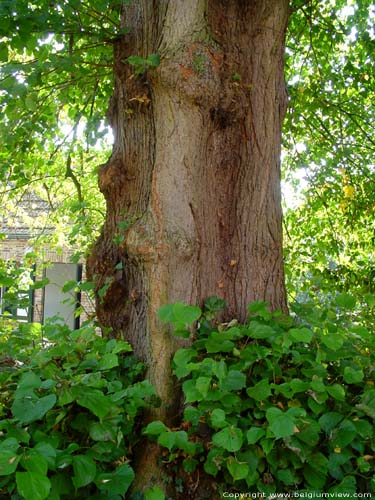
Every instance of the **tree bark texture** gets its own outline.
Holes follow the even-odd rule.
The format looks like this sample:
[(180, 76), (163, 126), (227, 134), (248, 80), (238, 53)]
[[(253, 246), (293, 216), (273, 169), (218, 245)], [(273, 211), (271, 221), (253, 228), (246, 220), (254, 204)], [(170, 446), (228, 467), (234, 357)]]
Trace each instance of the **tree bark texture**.
[[(176, 345), (156, 316), (158, 308), (167, 303), (178, 301), (200, 305), (207, 296), (215, 295), (224, 298), (228, 304), (227, 317), (245, 321), (249, 302), (256, 300), (269, 301), (272, 307), (286, 310), (282, 249), (282, 220), (280, 186), (280, 160), (281, 128), (287, 102), (283, 70), (284, 41), (288, 16), (288, 0), (138, 0), (124, 7), (122, 23), (130, 30), (116, 43), (114, 59), (115, 87), (109, 113), (115, 139), (112, 157), (99, 171), (99, 184), (107, 202), (107, 218), (101, 235), (88, 262), (89, 271), (96, 283), (98, 316), (103, 326), (111, 328), (114, 336), (122, 335), (131, 342), (137, 355), (148, 363), (150, 376), (163, 401), (161, 414), (167, 414), (173, 391), (170, 374), (170, 360)], [(160, 65), (139, 75), (125, 59), (133, 54), (146, 57), (155, 52), (161, 55)]]

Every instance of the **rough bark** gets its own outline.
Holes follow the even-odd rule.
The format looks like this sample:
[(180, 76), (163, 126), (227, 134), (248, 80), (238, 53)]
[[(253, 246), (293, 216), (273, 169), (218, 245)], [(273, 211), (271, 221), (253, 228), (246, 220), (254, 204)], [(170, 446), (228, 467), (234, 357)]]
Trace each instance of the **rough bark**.
[[(248, 303), (255, 300), (268, 300), (272, 307), (287, 310), (283, 271), (280, 181), (280, 134), (287, 100), (283, 72), (284, 41), (288, 15), (288, 0), (139, 0), (124, 8), (122, 24), (131, 29), (115, 46), (115, 87), (109, 113), (115, 139), (112, 157), (99, 171), (99, 185), (107, 201), (107, 217), (102, 233), (89, 260), (89, 271), (96, 281), (98, 317), (103, 325), (112, 329), (113, 335), (122, 335), (131, 341), (137, 354), (148, 363), (151, 378), (164, 402), (160, 414), (172, 416), (168, 406), (173, 399), (169, 365), (175, 345), (157, 318), (157, 310), (163, 304), (176, 301), (199, 304), (211, 294), (224, 298), (228, 304), (227, 317), (245, 321)], [(162, 58), (159, 66), (135, 77), (134, 68), (124, 61), (130, 55), (146, 56), (158, 52)]]

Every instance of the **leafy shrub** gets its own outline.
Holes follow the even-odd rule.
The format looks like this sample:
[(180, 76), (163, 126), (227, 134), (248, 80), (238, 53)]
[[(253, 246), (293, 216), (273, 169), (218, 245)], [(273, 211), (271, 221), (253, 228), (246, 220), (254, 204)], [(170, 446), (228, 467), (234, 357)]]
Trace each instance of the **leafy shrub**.
[(154, 390), (149, 382), (142, 379), (144, 366), (135, 359), (127, 342), (120, 340), (106, 340), (98, 336), (93, 328), (87, 326), (74, 332), (60, 325), (50, 325), (42, 329), (32, 325), (21, 325), (17, 330), (3, 332), (0, 338), (0, 384), (0, 494), (12, 499), (41, 500), (48, 498), (52, 500), (80, 498), (113, 500), (123, 498), (134, 477), (134, 472), (128, 462), (136, 439), (137, 417), (142, 409), (153, 400)]
[[(170, 461), (183, 457), (185, 472), (191, 473), (203, 463), (204, 471), (226, 485), (239, 491), (286, 492), (295, 490), (340, 492), (375, 491), (374, 469), (375, 451), (374, 337), (365, 329), (350, 323), (347, 312), (355, 305), (352, 297), (342, 293), (330, 309), (315, 310), (299, 309), (299, 320), (269, 310), (266, 303), (258, 302), (249, 306), (250, 320), (244, 325), (233, 322), (215, 327), (197, 309), (179, 304), (165, 306), (160, 312), (160, 317), (174, 323), (177, 332), (186, 336), (186, 324), (199, 318), (197, 338), (191, 346), (177, 351), (173, 360), (174, 374), (181, 380), (186, 403), (181, 430), (170, 430), (161, 421), (148, 424), (144, 432), (170, 451)], [(216, 300), (210, 299), (210, 318)]]

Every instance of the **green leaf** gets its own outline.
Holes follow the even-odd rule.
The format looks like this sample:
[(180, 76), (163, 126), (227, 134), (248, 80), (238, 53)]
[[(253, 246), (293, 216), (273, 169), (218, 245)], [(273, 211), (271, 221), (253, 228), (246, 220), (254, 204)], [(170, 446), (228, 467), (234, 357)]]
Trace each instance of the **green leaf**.
[(357, 434), (356, 428), (352, 422), (348, 420), (343, 420), (337, 428), (333, 430), (331, 438), (332, 446), (340, 448), (344, 448), (352, 442), (355, 438)]
[(289, 486), (296, 484), (298, 480), (296, 476), (291, 470), (287, 469), (277, 470), (276, 475), (277, 479), (281, 481), (283, 483)]
[(100, 392), (95, 390), (91, 390), (86, 387), (84, 393), (82, 389), (76, 403), (88, 409), (101, 420), (110, 412), (113, 406), (113, 402), (107, 397)]
[(207, 394), (210, 388), (212, 378), (210, 377), (198, 377), (196, 380), (196, 387), (197, 389), (204, 398), (207, 397)]
[(116, 438), (116, 427), (112, 423), (108, 422), (92, 422), (89, 427), (89, 433), (91, 438), (96, 441), (110, 441), (115, 442)]
[(202, 400), (202, 396), (200, 392), (198, 391), (196, 387), (195, 380), (186, 380), (183, 384), (183, 391), (185, 396), (185, 400), (188, 404), (189, 403)]
[(164, 432), (168, 431), (168, 429), (163, 422), (159, 421), (154, 421), (147, 425), (147, 427), (143, 430), (143, 434), (150, 435), (159, 435)]
[(15, 437), (12, 437), (8, 438), (4, 439), (6, 440), (0, 441), (0, 451), (5, 451), (3, 450), (15, 452), (18, 450), (19, 446), (19, 444), (16, 438)]
[(37, 281), (36, 281), (32, 284), (30, 288), (34, 290), (40, 289), (43, 288), (49, 284), (49, 280), (50, 279), (46, 278), (45, 279)]
[(186, 431), (176, 431), (178, 432), (174, 432), (175, 436), (175, 447), (182, 450), (191, 455), (195, 454), (196, 448), (196, 444), (191, 441), (189, 441), (188, 435)]
[(146, 61), (146, 59), (140, 56), (134, 55), (130, 55), (126, 60), (129, 64), (136, 67), (140, 66), (145, 65)]
[(243, 435), (242, 430), (232, 425), (227, 427), (213, 435), (212, 440), (215, 446), (223, 448), (228, 451), (232, 452), (236, 452), (241, 448), (243, 441)]
[(345, 401), (345, 390), (343, 386), (339, 384), (334, 384), (331, 386), (326, 386), (326, 389), (329, 395), (331, 396), (335, 399), (339, 401)]
[(266, 412), (266, 417), (269, 423), (269, 428), (273, 433), (277, 439), (287, 437), (293, 435), (295, 432), (295, 427), (294, 420), (289, 414), (282, 412), (279, 408), (271, 407)]
[(238, 481), (244, 479), (248, 476), (249, 472), (249, 467), (246, 463), (242, 463), (232, 457), (230, 457), (227, 461), (227, 467), (232, 477), (235, 481)]
[(246, 375), (236, 370), (230, 370), (227, 375), (220, 384), (220, 388), (223, 390), (230, 391), (235, 391), (243, 389), (246, 385)]
[(345, 496), (349, 495), (353, 495), (352, 499), (353, 498), (357, 498), (357, 482), (355, 477), (353, 476), (348, 476), (343, 479), (339, 485), (335, 486), (329, 490), (330, 493), (338, 497), (340, 497), (340, 493)]
[(41, 379), (31, 371), (30, 372), (24, 373), (21, 378), (18, 384), (17, 389), (15, 393), (15, 399), (20, 399), (26, 395), (34, 394), (34, 389), (39, 389), (42, 383)]
[(344, 370), (344, 376), (343, 376), (346, 383), (351, 384), (358, 384), (362, 382), (364, 378), (364, 374), (362, 370), (360, 369), (354, 369), (350, 367), (346, 366)]
[(196, 407), (192, 406), (187, 406), (184, 411), (184, 422), (191, 422), (193, 426), (197, 426), (202, 415), (202, 412), (197, 409)]
[(14, 473), (17, 468), (20, 458), (14, 450), (8, 449), (0, 449), (0, 476), (4, 476), (9, 475)]
[(110, 473), (104, 473), (99, 475), (95, 482), (99, 489), (114, 494), (125, 495), (135, 477), (133, 469), (129, 465), (125, 464), (118, 467), (114, 472)]
[(72, 477), (75, 488), (79, 488), (87, 485), (92, 482), (95, 478), (96, 474), (96, 465), (92, 458), (86, 455), (74, 455), (72, 460), (73, 466), (74, 476)]
[(205, 343), (205, 347), (208, 353), (231, 352), (232, 352), (235, 346), (235, 345), (232, 341), (228, 340), (215, 340), (215, 339), (211, 337), (207, 339)]
[(83, 282), (79, 285), (81, 290), (85, 292), (89, 291), (94, 290), (95, 286), (94, 282), (88, 281), (84, 282)]
[(313, 333), (307, 328), (291, 328), (293, 329), (289, 330), (288, 335), (293, 341), (297, 342), (310, 343), (313, 338)]
[(48, 497), (50, 492), (51, 486), (50, 480), (44, 475), (33, 472), (26, 471), (28, 472), (17, 472), (16, 477), (17, 491), (27, 500), (44, 500)]
[(44, 458), (48, 465), (49, 469), (54, 469), (56, 460), (56, 450), (51, 444), (44, 442), (39, 442), (34, 446), (34, 451)]
[(307, 461), (311, 467), (319, 471), (326, 473), (328, 469), (328, 460), (323, 454), (319, 452), (314, 453), (308, 457)]
[(166, 447), (170, 452), (175, 445), (176, 445), (176, 441), (177, 437), (176, 432), (167, 431), (161, 433), (158, 438), (158, 444), (165, 447)]
[(248, 306), (248, 311), (250, 315), (254, 315), (259, 316), (266, 320), (268, 320), (272, 317), (272, 313), (270, 311), (269, 303), (262, 301), (255, 301)]
[(265, 430), (261, 428), (257, 427), (251, 427), (247, 432), (247, 440), (249, 445), (254, 444), (261, 438), (265, 435)]
[(274, 329), (268, 325), (262, 324), (254, 320), (250, 322), (249, 329), (249, 335), (251, 338), (260, 339), (267, 339), (276, 335), (276, 333)]
[(21, 462), (20, 462), (23, 468), (32, 473), (38, 474), (42, 476), (47, 476), (48, 464), (46, 460), (41, 455), (33, 454), (27, 454), (22, 457)]
[(246, 391), (248, 395), (249, 396), (257, 401), (262, 401), (268, 398), (271, 394), (271, 387), (267, 379), (263, 379), (254, 386), (247, 389), (247, 391)]
[(327, 347), (332, 350), (335, 351), (339, 350), (342, 346), (344, 342), (344, 340), (343, 336), (339, 334), (330, 333), (323, 335), (321, 338), (322, 343)]
[(209, 311), (213, 313), (223, 310), (226, 306), (226, 302), (222, 299), (215, 296), (210, 296), (205, 300), (204, 305), (204, 309)]
[(149, 55), (146, 60), (148, 65), (152, 67), (156, 67), (159, 66), (160, 62), (160, 55), (156, 53)]
[(25, 99), (25, 105), (28, 110), (33, 111), (37, 110), (38, 106), (38, 103), (35, 95), (31, 94), (28, 94)]
[(154, 486), (154, 487), (150, 489), (145, 492), (145, 500), (165, 500), (165, 495), (163, 491), (157, 486)]
[(39, 399), (36, 397), (26, 396), (20, 399), (16, 399), (13, 404), (12, 409), (13, 416), (18, 419), (21, 423), (26, 424), (33, 422), (42, 418), (50, 409), (54, 407), (57, 399), (55, 394), (50, 394)]
[(351, 295), (347, 293), (340, 293), (336, 298), (336, 304), (340, 307), (347, 309), (352, 309), (355, 307), (356, 303), (356, 299)]
[(169, 322), (173, 323), (176, 329), (184, 329), (188, 325), (193, 324), (201, 315), (201, 309), (196, 306), (186, 305), (182, 303), (176, 303), (170, 304), (164, 306), (159, 309), (158, 314), (159, 319), (164, 322)]
[(297, 393), (302, 392), (306, 392), (308, 389), (310, 385), (309, 383), (297, 378), (290, 380), (290, 385), (292, 389), (294, 394)]
[(119, 366), (118, 356), (116, 354), (112, 353), (107, 353), (102, 356), (98, 363), (98, 369), (101, 370), (108, 370), (113, 368)]
[(75, 287), (77, 287), (77, 281), (75, 280), (71, 280), (64, 283), (62, 290), (64, 293), (69, 292), (69, 291), (74, 290)]
[(188, 348), (184, 349), (179, 349), (175, 354), (173, 359), (174, 369), (175, 374), (178, 378), (182, 378), (189, 374), (192, 370), (187, 366), (189, 362), (190, 363), (193, 358), (197, 356), (197, 351), (192, 348)]
[(305, 465), (303, 471), (303, 475), (308, 485), (309, 485), (313, 488), (319, 491), (325, 484), (326, 482), (326, 474), (324, 471), (322, 472), (314, 468), (309, 465)]
[(327, 413), (326, 413), (320, 417), (319, 422), (320, 425), (323, 430), (328, 434), (331, 432), (344, 417), (341, 413), (331, 412)]
[(226, 420), (226, 413), (221, 409), (217, 408), (212, 411), (211, 416), (211, 423), (214, 428), (220, 428), (224, 427), (228, 425), (228, 423)]

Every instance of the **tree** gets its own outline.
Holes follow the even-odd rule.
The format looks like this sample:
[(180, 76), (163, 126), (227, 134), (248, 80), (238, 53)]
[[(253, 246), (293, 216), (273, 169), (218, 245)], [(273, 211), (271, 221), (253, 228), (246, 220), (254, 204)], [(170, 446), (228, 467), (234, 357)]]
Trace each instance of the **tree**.
[(284, 247), (287, 275), (287, 288), (291, 301), (305, 302), (309, 300), (327, 303), (340, 291), (356, 295), (358, 306), (356, 312), (359, 321), (367, 320), (372, 327), (374, 319), (374, 252), (373, 248), (374, 226), (373, 210), (374, 198), (372, 186), (374, 146), (374, 109), (373, 102), (374, 82), (371, 69), (374, 64), (374, 36), (373, 27), (374, 9), (371, 2), (305, 2), (297, 15), (292, 16), (288, 31), (287, 69), (290, 104), (284, 126), (283, 137), (285, 151), (284, 170), (287, 179), (298, 184), (298, 177), (305, 180), (299, 187), (299, 202), (284, 211), (285, 238)]
[[(165, 303), (179, 301), (200, 304), (211, 294), (225, 299), (228, 304), (225, 318), (245, 320), (248, 303), (255, 299), (268, 300), (274, 308), (287, 309), (283, 272), (279, 167), (281, 126), (287, 102), (283, 73), (284, 42), (288, 17), (292, 13), (289, 34), (288, 65), (291, 108), (285, 136), (289, 144), (305, 143), (305, 151), (292, 150), (287, 165), (311, 169), (310, 197), (301, 211), (288, 217), (288, 257), (294, 272), (291, 282), (311, 267), (300, 261), (301, 251), (319, 256), (326, 267), (335, 244), (335, 234), (350, 222), (355, 230), (353, 249), (358, 245), (358, 234), (366, 234), (369, 249), (373, 230), (371, 185), (360, 176), (372, 177), (372, 107), (368, 81), (372, 82), (370, 50), (375, 36), (369, 24), (374, 15), (369, 0), (355, 7), (345, 0), (322, 2), (295, 0), (289, 7), (287, 0), (261, 1), (125, 1), (120, 4), (107, 0), (97, 0), (86, 3), (60, 0), (51, 11), (49, 2), (39, 2), (30, 9), (27, 2), (2, 1), (0, 8), (6, 22), (0, 28), (0, 50), (3, 106), (4, 148), (1, 153), (3, 177), (12, 161), (11, 181), (20, 187), (34, 181), (38, 172), (42, 179), (52, 170), (57, 179), (67, 176), (71, 187), (76, 187), (78, 200), (84, 169), (70, 168), (80, 122), (85, 119), (88, 150), (95, 141), (110, 88), (111, 47), (114, 47), (114, 91), (108, 115), (116, 140), (110, 160), (100, 168), (99, 183), (107, 203), (107, 218), (100, 238), (89, 260), (91, 276), (95, 279), (99, 320), (110, 336), (126, 335), (149, 366), (150, 376), (164, 401), (160, 413), (172, 418), (176, 409), (166, 407), (173, 400), (169, 364), (175, 344), (158, 320), (157, 309)], [(341, 200), (343, 212), (322, 238), (321, 214), (328, 214), (330, 223)], [(74, 132), (58, 140), (59, 162), (54, 163), (59, 124), (69, 121)], [(351, 45), (345, 41), (356, 26), (359, 34)], [(56, 183), (55, 177), (46, 183), (46, 195)], [(368, 228), (362, 233), (357, 229), (365, 219)], [(303, 236), (295, 235), (303, 222)], [(371, 259), (366, 259), (366, 269), (372, 269)], [(341, 289), (348, 290), (349, 278)], [(49, 162), (42, 161), (47, 150)], [(343, 238), (339, 252), (348, 240)], [(305, 279), (302, 287), (311, 288)]]
[(97, 312), (102, 324), (111, 328), (113, 335), (125, 335), (132, 342), (138, 355), (147, 361), (152, 382), (157, 386), (165, 406), (171, 403), (173, 390), (170, 375), (170, 358), (175, 347), (157, 317), (158, 308), (166, 303), (180, 301), (199, 304), (209, 296), (215, 295), (227, 300), (229, 317), (246, 318), (248, 302), (265, 299), (275, 308), (286, 309), (282, 254), (280, 175), (280, 147), (281, 127), (287, 101), (283, 71), (284, 42), (289, 9), (287, 1), (223, 2), (197, 2), (135, 2), (123, 8), (122, 25), (129, 30), (115, 45), (115, 89), (109, 113), (115, 139), (112, 157), (99, 171), (99, 186), (107, 201), (107, 217), (101, 236), (90, 257), (89, 268), (99, 292)]

